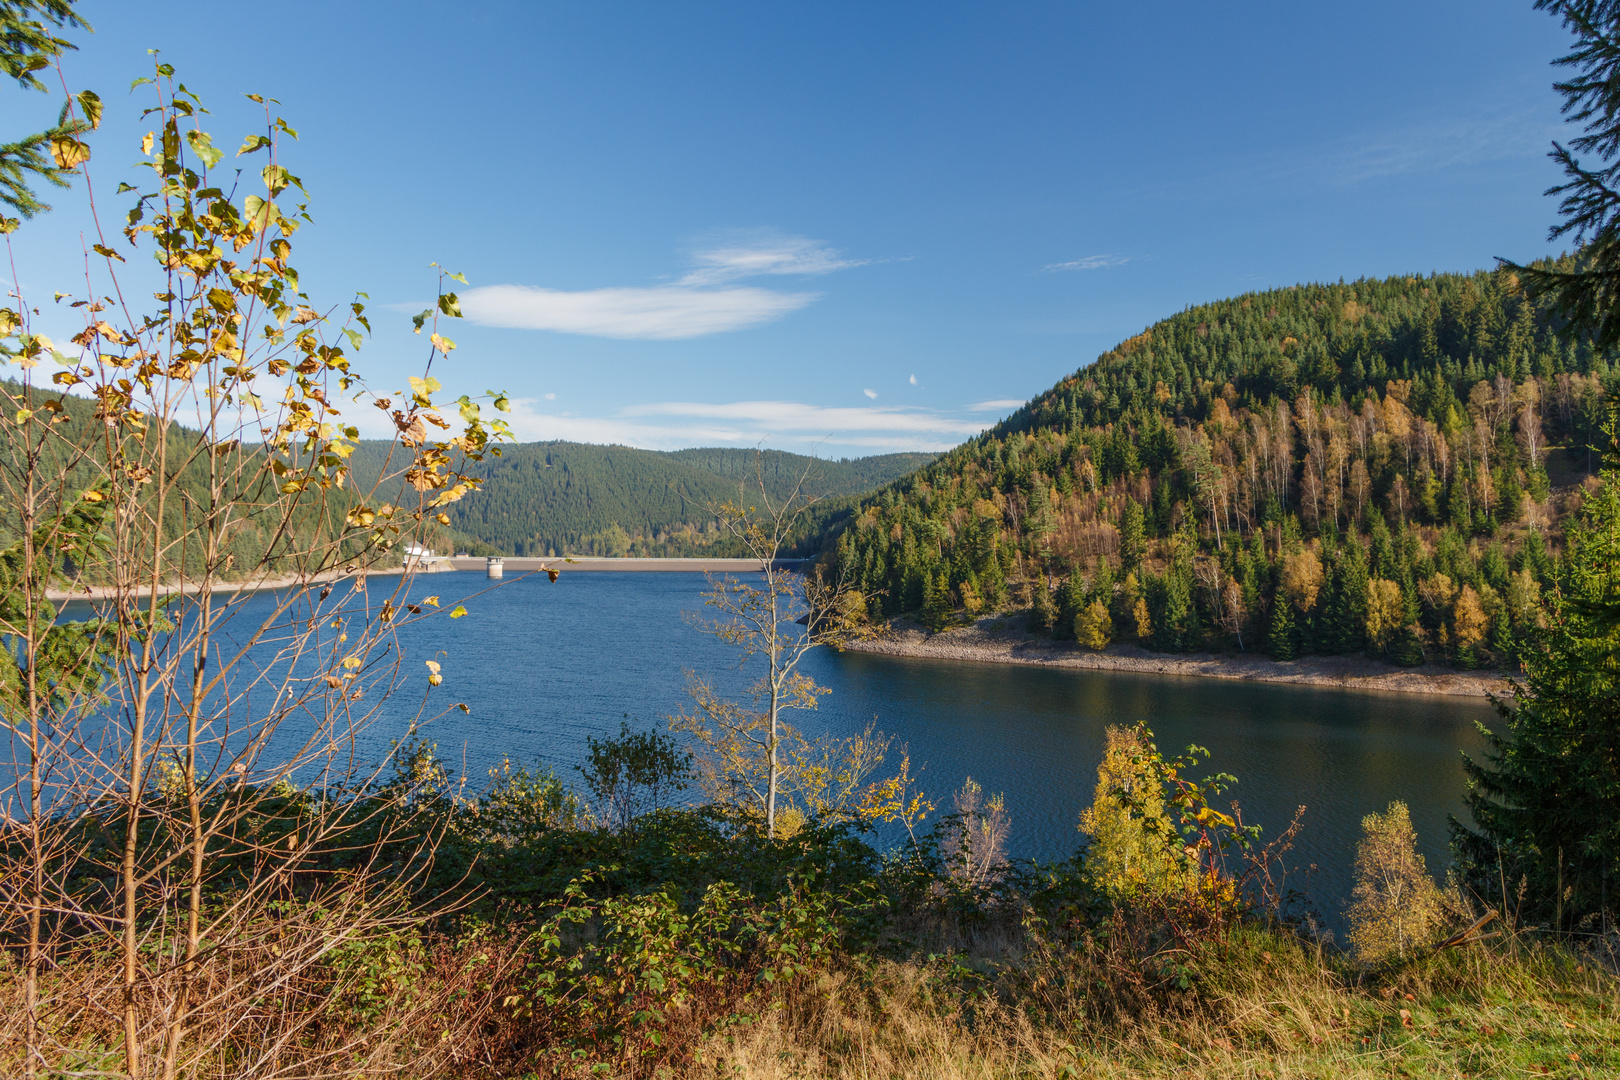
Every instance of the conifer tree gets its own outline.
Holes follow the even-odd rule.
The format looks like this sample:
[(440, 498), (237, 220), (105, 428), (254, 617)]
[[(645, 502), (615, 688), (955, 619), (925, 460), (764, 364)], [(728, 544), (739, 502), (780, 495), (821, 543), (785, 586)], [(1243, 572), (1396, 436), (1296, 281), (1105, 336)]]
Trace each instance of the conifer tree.
[(1296, 629), (1292, 611), (1292, 604), (1279, 595), (1274, 602), (1272, 614), (1267, 636), (1267, 652), (1273, 659), (1286, 661), (1294, 659), (1296, 655)]
[(1128, 574), (1139, 567), (1144, 553), (1145, 517), (1143, 507), (1134, 499), (1127, 498), (1122, 515), (1120, 530), (1120, 543), (1121, 569)]
[(1051, 592), (1044, 571), (1036, 575), (1032, 583), (1033, 599), (1030, 621), (1031, 628), (1042, 633), (1050, 632), (1053, 628), (1056, 615)]
[[(1553, 62), (1574, 71), (1573, 77), (1553, 85), (1563, 97), (1567, 121), (1580, 126), (1582, 133), (1565, 145), (1555, 142), (1550, 156), (1562, 167), (1566, 180), (1546, 192), (1564, 196), (1559, 208), (1563, 220), (1549, 231), (1549, 240), (1569, 234), (1580, 246), (1575, 267), (1522, 266), (1507, 260), (1499, 260), (1519, 274), (1534, 295), (1544, 300), (1576, 330), (1589, 331), (1600, 349), (1620, 343), (1620, 198), (1615, 193), (1620, 184), (1620, 44), (1620, 0), (1537, 0), (1535, 7), (1557, 16), (1576, 39), (1570, 52)], [(1590, 155), (1583, 164), (1578, 155)]]
[(937, 632), (948, 627), (952, 621), (953, 608), (950, 600), (948, 578), (943, 570), (938, 570), (929, 579), (922, 615), (922, 621), (929, 630)]
[(1358, 652), (1363, 649), (1366, 639), (1368, 588), (1369, 579), (1364, 552), (1359, 542), (1352, 538), (1337, 549), (1329, 577), (1326, 602), (1323, 606), (1322, 632), (1317, 637), (1323, 652), (1340, 654)]
[(1566, 932), (1599, 917), (1607, 928), (1620, 908), (1620, 439), (1611, 418), (1611, 458), (1600, 489), (1586, 501), (1578, 527), (1569, 530), (1567, 558), (1545, 629), (1532, 633), (1521, 657), (1528, 675), (1514, 691), (1514, 703), (1498, 702), (1503, 726), (1490, 735), (1485, 761), (1464, 760), (1470, 784), (1466, 800), (1475, 826), (1453, 822), (1454, 848), (1467, 883), (1483, 896), (1493, 898), (1525, 881), (1530, 908), (1526, 915)]
[[(79, 138), (100, 123), (101, 99), (88, 90), (68, 102), (55, 126), (45, 131), (20, 137), (16, 142), (0, 143), (0, 202), (26, 218), (49, 209), (28, 186), (30, 176), (58, 187), (66, 187), (80, 165), (91, 156), (88, 146)], [(74, 7), (75, 0), (10, 0), (0, 5), (0, 75), (13, 79), (21, 89), (48, 89), (35, 73), (54, 64), (64, 52), (77, 47), (57, 34), (66, 29), (91, 29)], [(20, 223), (0, 215), (0, 234), (9, 232)]]

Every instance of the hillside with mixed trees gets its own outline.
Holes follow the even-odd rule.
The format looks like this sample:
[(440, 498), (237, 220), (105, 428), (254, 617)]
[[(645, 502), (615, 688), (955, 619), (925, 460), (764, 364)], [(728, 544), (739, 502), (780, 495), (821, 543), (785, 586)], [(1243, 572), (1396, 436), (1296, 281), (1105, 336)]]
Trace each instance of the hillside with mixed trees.
[[(555, 441), (506, 445), (476, 468), (486, 482), (477, 498), (465, 499), (446, 506), (454, 538), (477, 554), (639, 556), (724, 555), (730, 550), (712, 509), (743, 496), (757, 503), (761, 478), (772, 499), (786, 499), (802, 479), (805, 493), (819, 500), (800, 531), (808, 544), (846, 518), (856, 498), (935, 460), (933, 453), (902, 453), (828, 461), (780, 451), (714, 448), (661, 452), (618, 446)], [(362, 487), (382, 472), (389, 443), (363, 442), (351, 460)]]
[(1602, 424), (1620, 379), (1613, 357), (1572, 335), (1505, 270), (1290, 287), (1193, 307), (1148, 328), (1041, 395), (994, 429), (865, 500), (837, 540), (833, 560), (865, 593), (873, 617), (911, 615), (937, 631), (987, 612), (1028, 606), (1033, 628), (1098, 649), (1121, 640), (1159, 651), (1264, 650), (1274, 657), (1365, 652), (1408, 664), (1441, 659), (1462, 666), (1510, 663), (1515, 631), (1538, 619), (1566, 521), (1594, 480)]

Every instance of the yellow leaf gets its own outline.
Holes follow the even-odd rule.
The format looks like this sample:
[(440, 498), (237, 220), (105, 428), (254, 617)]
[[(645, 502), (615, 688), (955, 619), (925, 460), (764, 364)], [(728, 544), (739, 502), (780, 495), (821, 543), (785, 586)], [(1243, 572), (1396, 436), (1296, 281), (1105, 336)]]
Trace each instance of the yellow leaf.
[(448, 526), (450, 524), (450, 520), (447, 514), (441, 512), (436, 515), (435, 518), (440, 524)]
[(357, 668), (361, 665), (361, 660), (355, 656), (346, 657), (342, 662), (342, 666), (351, 670)]
[(468, 613), (464, 606), (459, 605), (449, 614), (452, 619), (460, 618)]
[(429, 605), (436, 607), (440, 606), (440, 599), (438, 595), (428, 597), (423, 600), (423, 603)]
[(440, 673), (441, 665), (435, 661), (429, 660), (424, 662), (432, 674)]
[(431, 674), (428, 679), (430, 686), (438, 686), (442, 684), (444, 676), (436, 674)]
[(90, 149), (84, 142), (67, 135), (62, 135), (51, 139), (50, 146), (51, 153), (58, 169), (72, 172), (90, 158)]

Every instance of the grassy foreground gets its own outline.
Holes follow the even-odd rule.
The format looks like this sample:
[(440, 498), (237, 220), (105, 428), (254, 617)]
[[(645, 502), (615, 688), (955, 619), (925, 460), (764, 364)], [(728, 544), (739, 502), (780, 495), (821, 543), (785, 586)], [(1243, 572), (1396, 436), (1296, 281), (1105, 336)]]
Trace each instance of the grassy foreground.
[(1620, 998), (1613, 977), (1554, 949), (1516, 946), (1450, 951), (1372, 976), (1286, 934), (1244, 927), (1184, 958), (1197, 989), (1166, 994), (1135, 1016), (1106, 1018), (1095, 1015), (1084, 985), (1062, 979), (1058, 968), (1001, 967), (988, 957), (962, 954), (928, 960), (855, 964), (805, 978), (759, 1021), (704, 1042), (692, 1073), (698, 1075), (774, 1078), (1209, 1077), (1599, 1077), (1620, 1075)]
[[(523, 778), (525, 814), (511, 815), (513, 787), (476, 801), (442, 801), (426, 785), (382, 790), (358, 809), (379, 823), (368, 859), (398, 868), (395, 886), (295, 895), (204, 954), (201, 980), (210, 992), (194, 1009), (189, 1034), (201, 1051), (178, 1075), (204, 1077), (400, 1077), (487, 1080), (536, 1077), (949, 1078), (1030, 1077), (1600, 1077), (1620, 1075), (1620, 992), (1613, 935), (1572, 945), (1524, 930), (1366, 963), (1229, 887), (1242, 877), (1205, 879), (1214, 886), (1109, 895), (1100, 877), (1106, 851), (1047, 866), (972, 861), (970, 815), (946, 815), (907, 852), (880, 856), (855, 828), (814, 824), (774, 841), (721, 808), (655, 811), (615, 831), (575, 819), (550, 785)], [(33, 1038), (51, 1064), (41, 1075), (123, 1075), (118, 955), (89, 937), (62, 943), (43, 987), (42, 1025)], [(0, 1075), (21, 1077), (23, 1002), (18, 967), (0, 959)], [(270, 843), (298, 822), (292, 798), (259, 826)], [(408, 869), (419, 848), (400, 825), (439, 837), (432, 860)], [(309, 865), (322, 878), (354, 856), (331, 850)], [(141, 1013), (159, 1023), (165, 1001), (155, 995)]]

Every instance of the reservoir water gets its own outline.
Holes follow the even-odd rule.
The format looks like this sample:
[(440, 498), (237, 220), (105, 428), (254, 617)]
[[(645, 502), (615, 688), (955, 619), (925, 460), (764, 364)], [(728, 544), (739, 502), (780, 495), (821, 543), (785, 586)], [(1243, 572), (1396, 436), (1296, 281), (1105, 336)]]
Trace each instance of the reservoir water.
[[(1056, 860), (1076, 850), (1078, 815), (1091, 799), (1107, 726), (1147, 721), (1167, 754), (1196, 742), (1212, 751), (1206, 770), (1236, 773), (1244, 817), (1276, 834), (1300, 805), (1307, 807), (1303, 835), (1290, 861), (1317, 871), (1290, 877), (1334, 924), (1348, 896), (1355, 844), (1362, 817), (1398, 799), (1407, 802), (1431, 871), (1446, 867), (1447, 815), (1462, 814), (1462, 755), (1484, 749), (1476, 725), (1496, 720), (1488, 703), (1476, 699), (1341, 691), (1270, 684), (876, 656), (823, 650), (808, 655), (804, 669), (830, 691), (816, 712), (794, 717), (806, 733), (854, 734), (871, 721), (909, 749), (923, 787), (942, 808), (967, 776), (1005, 797), (1012, 816), (1013, 855)], [(688, 672), (699, 672), (721, 691), (740, 694), (758, 672), (737, 668), (735, 650), (688, 624), (703, 613), (704, 576), (690, 573), (566, 573), (554, 584), (539, 576), (512, 579), (486, 592), (482, 573), (424, 575), (413, 585), (412, 596), (468, 597), (464, 619), (435, 618), (400, 631), (408, 673), (425, 685), (425, 658), (443, 663), (443, 694), (470, 707), (430, 726), (427, 732), (451, 764), (477, 779), (506, 756), (520, 763), (545, 762), (570, 779), (590, 736), (616, 732), (623, 716), (650, 727), (686, 706)], [(383, 727), (373, 733), (378, 755), (403, 731)]]

